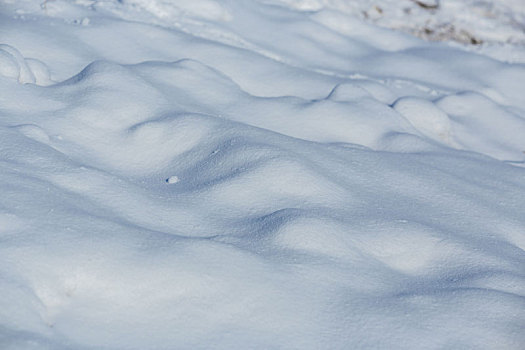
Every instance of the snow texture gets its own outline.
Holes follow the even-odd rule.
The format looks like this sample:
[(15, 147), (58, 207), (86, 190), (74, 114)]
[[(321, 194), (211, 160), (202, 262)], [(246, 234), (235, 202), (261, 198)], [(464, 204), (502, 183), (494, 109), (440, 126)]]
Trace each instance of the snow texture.
[[(452, 18), (458, 6), (482, 6), (475, 1), (402, 1), (256, 0), (154, 0), (2, 0), (0, 8), (0, 349), (522, 349), (525, 337), (525, 65), (518, 63), (523, 52), (523, 10), (521, 1), (482, 2), (495, 15), (481, 23), (479, 11)], [(412, 28), (421, 28), (412, 11), (427, 14), (440, 23), (460, 23), (484, 44), (442, 37), (434, 43), (392, 29), (399, 18)], [(358, 11), (376, 6), (376, 17)]]

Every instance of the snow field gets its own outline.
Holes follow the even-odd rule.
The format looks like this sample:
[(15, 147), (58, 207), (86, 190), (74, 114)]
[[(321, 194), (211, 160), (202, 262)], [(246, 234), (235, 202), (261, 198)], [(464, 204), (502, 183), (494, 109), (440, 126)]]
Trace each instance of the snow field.
[(42, 9), (38, 1), (3, 2), (0, 11), (0, 104), (0, 347), (8, 349), (182, 349), (281, 348), (285, 349), (412, 348), (442, 348), (519, 349), (523, 341), (525, 278), (523, 268), (525, 240), (524, 110), (522, 65), (505, 63), (443, 44), (429, 43), (355, 20), (343, 11), (322, 10), (310, 12), (268, 2), (169, 1), (48, 1)]

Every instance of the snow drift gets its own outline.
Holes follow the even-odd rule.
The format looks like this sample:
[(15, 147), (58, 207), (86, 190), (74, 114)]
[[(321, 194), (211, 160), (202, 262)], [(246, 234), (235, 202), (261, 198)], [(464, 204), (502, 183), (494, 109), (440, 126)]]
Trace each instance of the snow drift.
[(305, 11), (290, 2), (258, 1), (46, 1), (27, 1), (1, 3), (0, 11), (0, 346), (7, 349), (75, 349), (334, 348), (519, 348), (524, 340), (525, 253), (525, 136), (524, 65), (500, 62), (447, 44), (426, 42), (362, 22), (345, 12), (327, 8)]

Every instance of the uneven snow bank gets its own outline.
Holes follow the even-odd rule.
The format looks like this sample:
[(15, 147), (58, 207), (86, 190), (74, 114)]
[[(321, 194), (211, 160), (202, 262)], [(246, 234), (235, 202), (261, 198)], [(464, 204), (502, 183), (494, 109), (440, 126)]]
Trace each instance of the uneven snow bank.
[(357, 1), (335, 0), (265, 0), (265, 2), (287, 6), (303, 11), (336, 11), (371, 22), (380, 26), (405, 32), (431, 41), (450, 41), (465, 44), (467, 49), (484, 52), (492, 57), (505, 61), (525, 63), (525, 3), (521, 0), (504, 0), (488, 1), (466, 0), (365, 0)]
[[(4, 2), (0, 8), (0, 30), (9, 55), (0, 73), (0, 348), (14, 349), (332, 348), (444, 348), (519, 349), (523, 341), (525, 275), (522, 268), (525, 258), (525, 154), (525, 102), (522, 97), (525, 68), (364, 24), (343, 13), (327, 11), (308, 13), (257, 2), (191, 2), (141, 1), (55, 1), (41, 8), (39, 1)], [(40, 87), (37, 71), (24, 57), (36, 57), (57, 83)], [(221, 7), (205, 15), (190, 13), (197, 4)], [(152, 9), (173, 9), (160, 22)], [(34, 75), (37, 85), (19, 77)], [(227, 21), (215, 14), (228, 13)]]
[(266, 0), (267, 3), (281, 4), (305, 11), (335, 10), (361, 17), (371, 21), (381, 26), (404, 31), (432, 40), (453, 40), (470, 44), (479, 44), (485, 41), (504, 43), (518, 43), (525, 44), (525, 6), (521, 0), (476, 1), (472, 0), (368, 0), (356, 1), (334, 0)]

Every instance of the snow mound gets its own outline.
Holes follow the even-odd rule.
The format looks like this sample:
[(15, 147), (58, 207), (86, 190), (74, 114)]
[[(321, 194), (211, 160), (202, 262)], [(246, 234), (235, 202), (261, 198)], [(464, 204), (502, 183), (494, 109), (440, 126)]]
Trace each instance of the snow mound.
[(414, 97), (404, 97), (399, 99), (393, 104), (393, 108), (409, 120), (413, 126), (424, 134), (424, 135), (436, 140), (441, 141), (449, 145), (454, 145), (451, 134), (451, 123), (447, 114), (439, 109), (430, 101)]
[(48, 67), (42, 62), (36, 59), (30, 58), (24, 58), (16, 48), (12, 46), (4, 44), (0, 44), (0, 75), (9, 78), (14, 79), (21, 83), (31, 83), (41, 85), (48, 85), (52, 83)]

